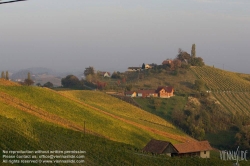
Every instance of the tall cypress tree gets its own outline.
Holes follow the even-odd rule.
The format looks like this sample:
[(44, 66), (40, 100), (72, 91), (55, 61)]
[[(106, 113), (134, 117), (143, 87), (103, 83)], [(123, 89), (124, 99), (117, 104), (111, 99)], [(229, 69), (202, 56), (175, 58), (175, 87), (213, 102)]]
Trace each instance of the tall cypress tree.
[(30, 73), (29, 71), (28, 74), (27, 79), (31, 80)]
[(196, 45), (194, 43), (192, 46), (191, 53), (191, 57), (196, 57)]
[(7, 70), (6, 72), (5, 79), (8, 80), (9, 80), (9, 74)]
[(143, 62), (142, 67), (143, 71), (145, 68), (145, 64)]
[(1, 76), (2, 80), (3, 79), (5, 78), (5, 74), (4, 71), (2, 71)]

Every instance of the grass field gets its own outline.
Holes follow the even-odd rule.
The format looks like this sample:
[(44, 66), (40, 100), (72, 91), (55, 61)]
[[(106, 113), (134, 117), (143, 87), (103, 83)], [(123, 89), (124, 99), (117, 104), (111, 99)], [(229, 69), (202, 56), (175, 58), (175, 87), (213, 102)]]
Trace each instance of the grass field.
[[(0, 119), (0, 156), (2, 156), (2, 150), (28, 150), (32, 151), (43, 150), (45, 151), (50, 150), (54, 151), (55, 150), (65, 151), (72, 150), (77, 150), (86, 151), (84, 165), (90, 166), (111, 165), (109, 166), (118, 165), (137, 165), (141, 166), (145, 165), (160, 166), (169, 166), (174, 165), (178, 166), (189, 165), (214, 165), (218, 164), (222, 166), (232, 165), (233, 161), (221, 161), (217, 152), (211, 159), (187, 158), (170, 158), (163, 155), (152, 155), (143, 153), (134, 146), (116, 142), (100, 137), (65, 128), (38, 118), (37, 117), (16, 109), (10, 105), (1, 103), (0, 106), (5, 109), (5, 113), (1, 112)], [(249, 162), (240, 162), (241, 166), (246, 166)], [(13, 164), (16, 165), (26, 165), (24, 164)], [(28, 164), (31, 165), (40, 165), (38, 164)], [(3, 164), (6, 165), (14, 165), (12, 164)], [(59, 165), (66, 165), (64, 164), (56, 164)]]
[[(116, 141), (138, 146), (138, 149), (142, 147), (152, 138), (167, 140), (175, 143), (193, 139), (180, 132), (173, 126), (165, 120), (144, 111), (103, 93), (92, 91), (70, 91), (56, 92), (46, 88), (22, 86), (0, 86), (0, 101), (4, 104), (12, 105), (12, 106), (37, 117), (64, 127), (79, 131), (83, 131), (84, 122), (85, 122), (87, 131), (94, 134)], [(4, 107), (0, 109), (4, 113)], [(82, 97), (80, 100), (78, 95)]]
[[(144, 109), (149, 112), (153, 114), (155, 114), (171, 122), (171, 115), (173, 110), (176, 109), (183, 109), (187, 101), (187, 98), (182, 96), (173, 96), (175, 97), (165, 99), (159, 98), (134, 98), (135, 101)], [(155, 102), (159, 102), (159, 105), (156, 109), (155, 106)]]
[[(186, 138), (185, 134), (180, 131), (175, 127), (164, 119), (147, 112), (125, 102), (104, 93), (96, 91), (62, 91), (64, 92), (59, 92), (63, 95), (68, 97), (73, 100), (75, 100), (83, 104), (86, 104), (93, 107), (98, 108), (99, 111), (104, 112), (104, 113), (128, 123), (149, 131), (154, 131), (157, 133), (161, 133), (172, 139), (173, 142), (177, 142), (174, 140), (180, 141), (184, 141), (188, 139), (189, 138)], [(145, 126), (150, 126), (148, 127)]]

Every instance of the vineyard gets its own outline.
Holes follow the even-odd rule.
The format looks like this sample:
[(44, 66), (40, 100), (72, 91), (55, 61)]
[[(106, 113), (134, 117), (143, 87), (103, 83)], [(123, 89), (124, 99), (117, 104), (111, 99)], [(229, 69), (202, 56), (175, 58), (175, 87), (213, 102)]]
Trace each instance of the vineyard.
[(228, 111), (233, 114), (246, 115), (250, 116), (250, 105), (249, 107), (250, 99), (250, 93), (248, 92), (213, 92), (214, 97), (223, 105), (226, 111)]
[(204, 66), (202, 67), (191, 67), (191, 70), (196, 76), (204, 81), (207, 88), (207, 90), (214, 91), (223, 91), (250, 92), (250, 81), (247, 80), (240, 74), (219, 69), (208, 66)]
[(246, 115), (250, 116), (250, 81), (246, 79), (250, 76), (249, 75), (230, 72), (222, 70), (207, 66), (203, 66), (205, 67), (192, 67), (191, 70), (198, 78), (202, 79), (205, 83), (206, 88), (211, 91), (213, 96), (223, 105), (224, 109), (224, 111), (227, 111), (232, 114)]

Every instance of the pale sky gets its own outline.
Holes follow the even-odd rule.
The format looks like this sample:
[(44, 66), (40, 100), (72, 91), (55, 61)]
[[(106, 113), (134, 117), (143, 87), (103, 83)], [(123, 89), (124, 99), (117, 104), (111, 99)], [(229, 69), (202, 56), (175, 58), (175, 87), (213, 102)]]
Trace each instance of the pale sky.
[(206, 64), (221, 68), (232, 71), (242, 72), (250, 74), (250, 0), (29, 0), (27, 1), (0, 5), (0, 70), (15, 70), (32, 67), (45, 67), (61, 71), (83, 71), (85, 67), (94, 66), (96, 70), (120, 71), (124, 71), (131, 66), (140, 66), (144, 63), (154, 63), (161, 64), (162, 61), (168, 58), (175, 58), (179, 47), (190, 54), (192, 44), (195, 43), (197, 55), (202, 57)]

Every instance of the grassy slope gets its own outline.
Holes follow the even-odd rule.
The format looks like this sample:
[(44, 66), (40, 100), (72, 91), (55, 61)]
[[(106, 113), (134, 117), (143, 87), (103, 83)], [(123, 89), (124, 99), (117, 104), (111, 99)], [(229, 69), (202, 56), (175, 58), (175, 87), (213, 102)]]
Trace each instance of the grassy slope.
[[(144, 116), (144, 111), (130, 105), (124, 102), (113, 107), (111, 112), (104, 106), (96, 106), (79, 101), (67, 98), (67, 97), (45, 88), (14, 86), (0, 86), (0, 90), (1, 102), (10, 104), (32, 114), (62, 126), (64, 123), (64, 127), (73, 128), (76, 130), (83, 130), (84, 120), (86, 123), (86, 129), (90, 132), (97, 134), (115, 141), (122, 142), (138, 146), (140, 148), (142, 147), (152, 138), (168, 140), (174, 143), (191, 139), (180, 132), (175, 133), (175, 127), (170, 125), (168, 122), (160, 118), (147, 113)], [(88, 94), (83, 94), (83, 96), (87, 95), (90, 102), (92, 100), (90, 96), (94, 95), (97, 100), (102, 101), (104, 97), (111, 103), (121, 102), (117, 99), (107, 95), (105, 96), (95, 95), (93, 91)], [(130, 111), (125, 114), (122, 108), (125, 108)], [(130, 115), (130, 114), (133, 109), (133, 113), (134, 117)], [(119, 114), (115, 113), (119, 111)]]
[[(87, 134), (85, 135), (81, 132), (76, 131), (60, 127), (60, 126), (47, 122), (46, 120), (38, 119), (34, 116), (14, 108), (12, 106), (0, 103), (1, 108), (5, 110), (1, 111), (0, 120), (0, 150), (1, 150), (0, 154), (2, 157), (2, 150), (60, 150), (64, 151), (69, 150), (83, 150), (87, 152), (85, 161), (85, 165), (112, 165), (125, 163), (128, 164), (136, 163), (140, 165), (143, 165), (150, 162), (150, 165), (156, 165), (154, 160), (153, 162), (148, 156), (142, 159), (138, 156), (133, 154), (137, 152), (135, 151), (135, 147), (121, 143), (117, 143), (106, 139), (91, 135)], [(160, 158), (160, 160), (164, 160), (164, 158)]]
[[(24, 112), (15, 108), (10, 105), (6, 104), (0, 102), (1, 113), (0, 116), (0, 156), (2, 156), (2, 150), (34, 150), (32, 151), (41, 150), (59, 150), (63, 151), (74, 150), (82, 150), (86, 151), (85, 158), (85, 165), (89, 165), (93, 166), (98, 165), (146, 165), (159, 166), (163, 165), (166, 166), (175, 165), (179, 166), (186, 165), (213, 165), (217, 164), (222, 165), (231, 165), (234, 161), (223, 161), (219, 159), (217, 154), (208, 160), (195, 158), (168, 158), (164, 156), (154, 156), (147, 154), (142, 154), (133, 146), (122, 143), (115, 142), (99, 137), (87, 134), (85, 136), (82, 132), (76, 131), (59, 126), (42, 119), (39, 119), (32, 115)], [(245, 162), (240, 162), (244, 166), (250, 163)], [(13, 165), (11, 164), (3, 164), (6, 165)]]
[[(156, 133), (160, 132), (164, 132), (171, 138), (173, 143), (177, 142), (173, 140), (173, 138), (179, 141), (184, 141), (188, 139), (182, 132), (177, 129), (171, 124), (169, 123), (165, 120), (138, 108), (116, 98), (110, 96), (101, 92), (93, 91), (64, 91), (59, 93), (63, 94), (71, 99), (78, 101), (82, 103), (90, 105), (103, 111), (108, 114), (110, 114), (116, 118), (117, 118), (130, 124), (132, 124), (146, 130), (155, 131)], [(148, 126), (151, 128), (146, 128), (143, 126)]]
[[(155, 114), (163, 118), (169, 120), (167, 121), (171, 121), (171, 115), (173, 110), (176, 109), (183, 109), (187, 101), (187, 98), (182, 96), (176, 96), (168, 99), (164, 99), (158, 98), (159, 99), (143, 98), (134, 98), (135, 101), (144, 109), (149, 112), (153, 114)], [(160, 105), (159, 108), (155, 109), (154, 100), (159, 100)]]
[(176, 76), (168, 73), (170, 72), (168, 71), (163, 70), (161, 73), (147, 72), (150, 74), (145, 74), (145, 78), (132, 82), (134, 90), (137, 90), (137, 88), (155, 89), (159, 86), (173, 86), (175, 89), (175, 91), (179, 91), (192, 92), (192, 85), (193, 85), (196, 78), (196, 76), (191, 72), (187, 70), (180, 70), (178, 76)]
[[(149, 137), (153, 136), (160, 139), (165, 139), (149, 132), (143, 131), (134, 126), (115, 119), (102, 113), (99, 113), (97, 109), (93, 109), (83, 103), (75, 101), (73, 98), (79, 95), (83, 96), (90, 95), (97, 97), (103, 94), (94, 94), (91, 92), (85, 92), (74, 91), (65, 93), (73, 95), (71, 100), (52, 91), (44, 88), (28, 87), (17, 86), (14, 84), (7, 84), (13, 86), (0, 86), (0, 156), (2, 156), (2, 150), (75, 150), (83, 150), (87, 152), (84, 165), (157, 165), (183, 165), (187, 164), (194, 165), (210, 165), (214, 163), (220, 163), (226, 165), (232, 162), (223, 162), (216, 158), (209, 160), (205, 160), (186, 158), (182, 159), (176, 158), (171, 159), (164, 156), (152, 156), (148, 154), (142, 154), (136, 149), (141, 147), (142, 142), (148, 141)], [(137, 116), (143, 115), (143, 111), (124, 103), (117, 106), (119, 108), (126, 106), (120, 113), (115, 113), (117, 111), (114, 107), (111, 111), (107, 111), (128, 120), (133, 120), (137, 123), (147, 125), (151, 124), (153, 128), (162, 124), (161, 130), (166, 125), (168, 130), (171, 129), (174, 131), (174, 127), (160, 118), (147, 114), (136, 120)], [(83, 120), (86, 120), (87, 128), (99, 130), (98, 128), (105, 128), (106, 134), (110, 134), (110, 138), (114, 135), (119, 137), (113, 139), (122, 142), (127, 142), (138, 145), (135, 146), (112, 141), (108, 139), (90, 134), (84, 134), (82, 130), (79, 126)], [(108, 101), (118, 102), (109, 96), (104, 95)], [(89, 121), (93, 118), (97, 122), (88, 127)], [(131, 117), (127, 117), (129, 111), (133, 111), (135, 115)], [(116, 126), (123, 128), (121, 134)], [(93, 98), (89, 97), (88, 103), (91, 104)], [(106, 101), (105, 100), (101, 103), (105, 108)], [(159, 123), (152, 125), (152, 121)], [(180, 136), (184, 135), (178, 132)], [(50, 114), (45, 114), (46, 111)], [(40, 115), (36, 114), (37, 111)], [(111, 123), (112, 127), (108, 124)], [(44, 114), (49, 116), (43, 116)], [(146, 121), (151, 121), (150, 123)]]

